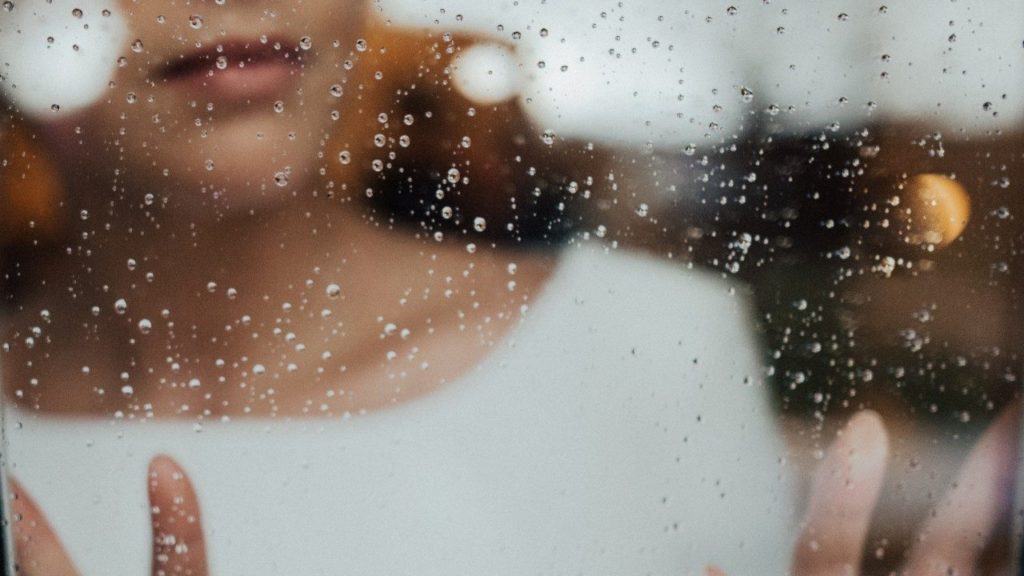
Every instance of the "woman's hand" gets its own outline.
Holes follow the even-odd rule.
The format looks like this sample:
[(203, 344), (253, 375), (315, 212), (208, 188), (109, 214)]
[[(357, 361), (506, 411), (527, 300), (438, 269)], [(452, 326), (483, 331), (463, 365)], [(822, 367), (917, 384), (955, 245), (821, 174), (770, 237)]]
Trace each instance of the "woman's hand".
[[(151, 572), (153, 576), (207, 576), (207, 562), (198, 502), (193, 486), (181, 467), (169, 457), (161, 456), (151, 461), (148, 472), (148, 491), (151, 509), (153, 537)], [(11, 480), (13, 518), (12, 533), (14, 544), (17, 573), (27, 576), (79, 576), (79, 572), (70, 559), (56, 535), (39, 509), (21, 485)], [(111, 550), (112, 556), (116, 556), (116, 550)]]
[[(828, 452), (814, 479), (804, 523), (794, 552), (793, 573), (797, 576), (856, 576), (861, 574), (860, 564), (872, 516), (884, 479), (889, 449), (888, 437), (879, 417), (871, 412), (862, 412), (852, 418)], [(1010, 509), (1015, 476), (1021, 407), (1016, 403), (1002, 414), (973, 448), (952, 487), (926, 520), (899, 574), (903, 576), (966, 576), (975, 574), (979, 557), (997, 525)], [(725, 576), (721, 569), (708, 568), (707, 576)]]

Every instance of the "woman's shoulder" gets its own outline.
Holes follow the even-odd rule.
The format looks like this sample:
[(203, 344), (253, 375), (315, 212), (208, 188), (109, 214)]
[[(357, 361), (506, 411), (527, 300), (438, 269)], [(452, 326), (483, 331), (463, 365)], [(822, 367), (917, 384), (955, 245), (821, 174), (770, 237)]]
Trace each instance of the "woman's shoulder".
[[(513, 340), (518, 374), (534, 374), (538, 380), (549, 380), (554, 374), (566, 381), (587, 381), (587, 389), (611, 399), (621, 392), (714, 403), (733, 400), (752, 409), (764, 406), (764, 364), (746, 289), (712, 273), (639, 252), (614, 249), (605, 245), (586, 243), (567, 247), (558, 271), (527, 314), (526, 321)], [(751, 387), (762, 390), (751, 394)]]
[(578, 314), (594, 323), (612, 323), (624, 330), (634, 329), (650, 336), (671, 336), (702, 340), (713, 339), (722, 344), (753, 346), (754, 327), (750, 293), (746, 286), (725, 276), (689, 263), (635, 250), (616, 249), (605, 244), (582, 243), (566, 247), (561, 270), (551, 291), (561, 291), (563, 304), (569, 298)]

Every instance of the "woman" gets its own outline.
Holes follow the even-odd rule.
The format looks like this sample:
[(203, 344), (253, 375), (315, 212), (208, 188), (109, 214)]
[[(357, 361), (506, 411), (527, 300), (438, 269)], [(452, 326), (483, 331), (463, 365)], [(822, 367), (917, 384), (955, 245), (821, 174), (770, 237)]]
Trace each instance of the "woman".
[[(511, 197), (512, 212), (489, 218), (464, 209), (458, 226), (444, 228), (446, 198), (488, 173), (455, 152), (436, 190), (438, 225), (417, 213), (417, 229), (359, 201), (420, 182), (402, 156), (409, 130), (440, 111), (403, 115), (373, 87), (387, 78), (363, 56), (397, 50), (367, 40), (368, 5), (362, 2), (233, 0), (193, 5), (126, 2), (87, 9), (124, 22), (124, 54), (99, 101), (36, 106), (32, 123), (65, 183), (69, 237), (55, 248), (35, 247), (11, 265), (10, 278), (22, 284), (9, 321), (5, 370), (18, 563), (27, 574), (213, 573), (217, 574), (692, 573), (713, 562), (737, 574), (787, 571), (793, 527), (787, 468), (759, 382), (757, 357), (744, 307), (719, 281), (579, 240), (556, 252), (488, 238), (487, 229), (521, 233), (523, 198)], [(887, 441), (875, 415), (854, 418), (823, 464), (795, 557), (801, 575), (854, 570), (884, 469)], [(938, 515), (910, 562), (916, 574), (969, 566), (994, 519), (1015, 419), (1008, 415), (981, 445), (965, 479), (978, 490), (954, 492), (948, 512)]]

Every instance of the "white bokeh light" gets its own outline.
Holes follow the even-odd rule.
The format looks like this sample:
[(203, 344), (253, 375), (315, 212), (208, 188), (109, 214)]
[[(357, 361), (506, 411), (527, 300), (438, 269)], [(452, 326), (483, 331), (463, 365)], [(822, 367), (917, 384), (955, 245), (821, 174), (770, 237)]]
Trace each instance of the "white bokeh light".
[(127, 36), (126, 26), (114, 2), (109, 0), (53, 0), (49, 2), (32, 2), (16, 1), (12, 9), (0, 12), (0, 87), (20, 112), (41, 120), (87, 107), (101, 98), (113, 76)]
[(520, 61), (511, 50), (499, 44), (491, 43), (483, 43), (468, 48), (459, 53), (452, 66), (452, 79), (457, 89), (470, 100), (482, 105), (490, 105), (506, 101), (517, 96), (521, 88)]

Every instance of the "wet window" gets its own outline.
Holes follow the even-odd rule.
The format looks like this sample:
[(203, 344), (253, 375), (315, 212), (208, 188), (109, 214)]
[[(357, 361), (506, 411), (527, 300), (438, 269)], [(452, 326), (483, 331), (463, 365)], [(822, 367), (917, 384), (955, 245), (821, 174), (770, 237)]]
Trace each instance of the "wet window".
[(0, 365), (5, 570), (23, 575), (452, 574), (1009, 574), (1019, 570), (1024, 490), (1017, 487), (1021, 354), (1019, 183), (1024, 179), (1024, 5), (1014, 0), (758, 1), (491, 2), (392, 0), (8, 0), (0, 5)]

